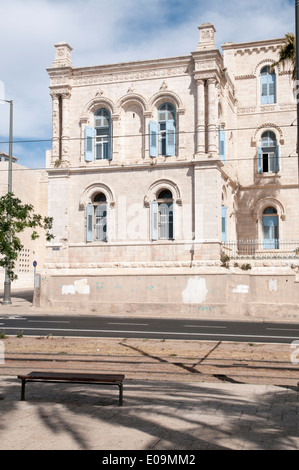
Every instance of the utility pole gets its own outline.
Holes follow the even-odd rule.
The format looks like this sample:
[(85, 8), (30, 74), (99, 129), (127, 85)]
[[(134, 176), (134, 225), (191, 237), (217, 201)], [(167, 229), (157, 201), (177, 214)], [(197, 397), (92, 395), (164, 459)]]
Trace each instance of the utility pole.
[[(9, 140), (9, 153), (8, 176), (8, 193), (12, 193), (12, 167), (13, 145), (13, 100), (7, 101), (9, 100), (1, 100), (10, 103), (10, 117)], [(4, 292), (3, 300), (3, 304), (11, 304), (11, 281), (8, 275), (8, 270), (6, 267), (5, 271)], [(9, 236), (9, 242), (11, 242), (11, 236)], [(10, 215), (8, 213), (8, 220), (10, 219)]]

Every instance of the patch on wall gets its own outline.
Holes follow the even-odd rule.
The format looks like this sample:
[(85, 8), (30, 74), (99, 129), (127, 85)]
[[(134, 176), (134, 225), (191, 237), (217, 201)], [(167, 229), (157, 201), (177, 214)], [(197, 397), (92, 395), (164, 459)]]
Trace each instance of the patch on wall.
[(277, 291), (277, 280), (275, 280), (271, 279), (270, 281), (269, 279), (269, 290), (270, 292)]
[(198, 276), (190, 278), (189, 277), (186, 288), (182, 291), (182, 299), (183, 303), (201, 303), (205, 301), (208, 291), (206, 287), (206, 281), (204, 278), (200, 278)]
[(233, 293), (248, 293), (249, 291), (249, 286), (247, 285), (238, 285), (234, 290), (233, 288)]
[(87, 279), (84, 279), (80, 280), (74, 281), (74, 284), (70, 285), (63, 285), (62, 288), (62, 293), (63, 295), (74, 294), (78, 293), (79, 294), (83, 294), (87, 295), (90, 294), (90, 287), (88, 284)]

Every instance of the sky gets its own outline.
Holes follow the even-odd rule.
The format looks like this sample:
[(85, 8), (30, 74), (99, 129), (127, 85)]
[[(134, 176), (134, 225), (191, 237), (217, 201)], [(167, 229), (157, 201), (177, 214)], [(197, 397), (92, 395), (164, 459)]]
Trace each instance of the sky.
[[(295, 0), (225, 0), (71, 0), (0, 0), (0, 99), (13, 100), (13, 153), (18, 159), (19, 164), (32, 168), (45, 168), (45, 151), (51, 148), (52, 118), (52, 102), (49, 93), (49, 78), (46, 68), (50, 67), (54, 59), (55, 51), (54, 44), (64, 40), (73, 48), (72, 59), (74, 67), (88, 66), (189, 54), (196, 49), (199, 38), (198, 26), (209, 21), (216, 27), (216, 44), (219, 48), (226, 42), (242, 42), (283, 37), (288, 32), (295, 32)], [(8, 153), (9, 127), (9, 103), (0, 103), (0, 150)]]

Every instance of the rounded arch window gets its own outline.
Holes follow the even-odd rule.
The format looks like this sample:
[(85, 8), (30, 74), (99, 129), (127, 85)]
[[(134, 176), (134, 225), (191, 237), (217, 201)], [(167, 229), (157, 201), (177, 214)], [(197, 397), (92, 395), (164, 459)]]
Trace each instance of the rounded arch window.
[(275, 215), (273, 214), (277, 215), (277, 211), (276, 208), (272, 207), (268, 207), (264, 210), (263, 215)]
[(157, 215), (158, 221), (158, 238), (161, 240), (169, 240), (174, 238), (174, 214), (173, 216), (174, 209), (174, 205), (172, 192), (168, 189), (162, 189), (157, 196), (157, 207), (158, 211)]
[(162, 121), (166, 121), (171, 120), (175, 121), (175, 110), (174, 106), (170, 103), (163, 103), (163, 104), (159, 106), (158, 116), (159, 118), (159, 122)]
[(108, 241), (107, 223), (108, 219), (107, 207), (108, 209), (106, 194), (99, 192), (94, 195), (91, 199), (91, 203), (87, 204), (86, 213), (86, 241), (89, 242), (95, 241), (106, 242)]
[(105, 108), (101, 108), (97, 110), (95, 114), (95, 126), (98, 127), (109, 127), (110, 123), (110, 112)]
[(279, 164), (279, 146), (277, 145), (276, 134), (272, 131), (265, 131), (261, 136), (261, 145), (258, 150), (258, 173), (276, 173), (280, 171)]
[(159, 146), (159, 155), (166, 156), (172, 156), (176, 155), (176, 131), (175, 133), (176, 125), (176, 116), (175, 107), (170, 103), (163, 103), (158, 110), (158, 124)]
[(262, 148), (271, 148), (276, 147), (277, 143), (276, 142), (276, 136), (274, 132), (272, 131), (267, 131), (262, 134), (261, 139)]
[(272, 104), (276, 102), (276, 76), (275, 72), (271, 67), (270, 65), (266, 65), (261, 69), (260, 74), (261, 96), (261, 104)]
[(110, 159), (111, 157), (111, 121), (110, 112), (105, 108), (101, 108), (95, 112), (95, 160)]
[(93, 201), (95, 203), (106, 203), (107, 201), (106, 197), (104, 193), (99, 193), (94, 196)]
[(163, 190), (159, 192), (158, 196), (158, 200), (163, 200), (161, 201), (168, 200), (172, 200), (173, 198), (172, 193), (171, 191), (167, 189), (168, 190)]
[(263, 238), (263, 245), (264, 249), (279, 249), (279, 229), (278, 216), (276, 208), (272, 206), (268, 206), (270, 207), (265, 208), (263, 212), (262, 220)]

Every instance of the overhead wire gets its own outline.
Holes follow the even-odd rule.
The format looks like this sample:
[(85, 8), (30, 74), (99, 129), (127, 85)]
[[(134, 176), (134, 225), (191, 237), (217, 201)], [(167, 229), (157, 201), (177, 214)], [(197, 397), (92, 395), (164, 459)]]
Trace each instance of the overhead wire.
[[(68, 142), (77, 141), (86, 141), (86, 137), (53, 137), (46, 139), (40, 139), (12, 140), (13, 145), (22, 144), (27, 144), (50, 143), (62, 141), (64, 140)], [(218, 134), (218, 129), (210, 129), (187, 131), (175, 131), (176, 136), (181, 134), (186, 135), (190, 134), (194, 136), (204, 132), (204, 134), (213, 133)], [(151, 133), (140, 133), (136, 134), (129, 134), (111, 135), (110, 137), (112, 141), (118, 139), (139, 137), (140, 138), (150, 137)], [(257, 130), (257, 126), (253, 127), (249, 127), (231, 128), (221, 129), (222, 132), (240, 132), (244, 131)], [(239, 158), (225, 158), (225, 162), (237, 162), (252, 161), (255, 156), (252, 155)], [(45, 170), (50, 169), (54, 167), (52, 167), (14, 168), (14, 171)], [(288, 155), (279, 155), (279, 159), (298, 158), (298, 155), (291, 155), (297, 151), (294, 150)], [(274, 125), (280, 129), (285, 128), (295, 128), (294, 121), (290, 124)], [(6, 141), (0, 141), (0, 145), (6, 145), (10, 143), (10, 140)], [(74, 169), (81, 168), (83, 167), (72, 166), (68, 166), (67, 169)], [(95, 140), (97, 136), (89, 137), (89, 139)], [(8, 170), (0, 168), (0, 172)], [(193, 161), (192, 157), (186, 161)], [(268, 130), (271, 126), (265, 126)]]

